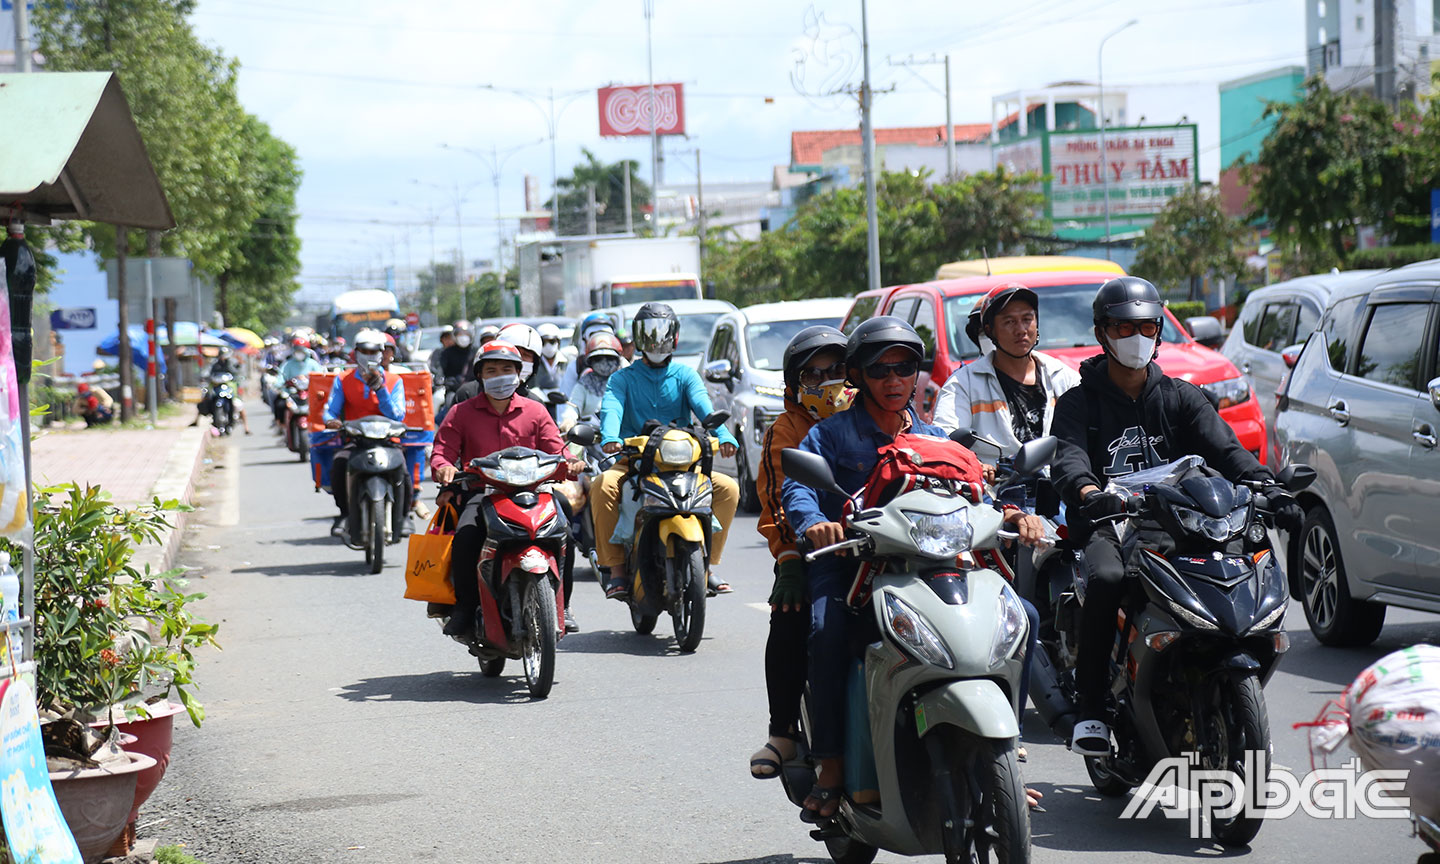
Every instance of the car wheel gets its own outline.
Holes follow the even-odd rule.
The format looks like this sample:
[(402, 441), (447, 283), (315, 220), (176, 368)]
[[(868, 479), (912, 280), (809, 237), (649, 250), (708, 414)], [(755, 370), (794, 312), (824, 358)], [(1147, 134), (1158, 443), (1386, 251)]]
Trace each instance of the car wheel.
[(745, 513), (759, 513), (761, 509), (761, 504), (758, 493), (758, 487), (748, 462), (748, 452), (739, 433), (736, 438), (742, 441), (736, 450), (736, 464), (737, 482), (740, 490), (739, 507)]
[(1316, 505), (1307, 512), (1301, 532), (1300, 569), (1299, 587), (1306, 618), (1311, 631), (1320, 643), (1331, 646), (1363, 646), (1372, 643), (1378, 636), (1383, 626), (1386, 610), (1385, 605), (1355, 600), (1351, 594), (1340, 548), (1332, 520), (1323, 507)]

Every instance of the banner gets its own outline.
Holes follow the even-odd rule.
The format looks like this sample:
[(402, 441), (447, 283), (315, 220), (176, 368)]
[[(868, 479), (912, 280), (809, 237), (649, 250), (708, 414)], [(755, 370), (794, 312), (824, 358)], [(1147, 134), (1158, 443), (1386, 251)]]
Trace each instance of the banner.
[(97, 322), (96, 309), (92, 307), (84, 308), (79, 307), (55, 309), (51, 312), (50, 319), (52, 330), (92, 330), (97, 328)]
[(0, 703), (0, 811), (12, 860), (40, 864), (79, 864), (82, 860), (72, 835), (61, 813), (49, 779), (33, 693), (22, 677), (0, 683), (5, 688)]
[(684, 118), (683, 85), (679, 83), (654, 84), (654, 107), (652, 111), (650, 85), (600, 88), (597, 93), (600, 133), (604, 137), (627, 136), (649, 136), (653, 122), (657, 135), (685, 135)]
[[(1111, 219), (1158, 215), (1172, 197), (1197, 184), (1198, 162), (1196, 127), (1188, 125), (1107, 129), (1104, 169), (1107, 173)], [(1056, 221), (1103, 219), (1107, 175), (1102, 174), (1099, 133), (1091, 130), (1048, 133), (1047, 148), (1051, 217)]]

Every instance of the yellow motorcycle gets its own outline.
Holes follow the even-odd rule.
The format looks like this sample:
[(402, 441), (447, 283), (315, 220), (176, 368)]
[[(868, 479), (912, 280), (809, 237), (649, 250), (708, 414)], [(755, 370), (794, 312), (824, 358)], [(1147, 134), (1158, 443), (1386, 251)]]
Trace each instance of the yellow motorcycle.
[[(648, 433), (626, 439), (616, 459), (628, 460), (628, 472), (621, 488), (621, 523), (626, 521), (627, 499), (634, 504), (632, 530), (626, 543), (628, 571), (633, 581), (628, 603), (635, 631), (651, 634), (661, 612), (670, 612), (680, 651), (694, 652), (703, 636), (712, 527), (712, 462), (721, 442), (709, 432), (725, 424), (730, 414), (722, 411), (707, 416), (698, 426), (657, 425)], [(581, 423), (571, 430), (570, 441), (585, 446), (595, 441), (595, 429)]]

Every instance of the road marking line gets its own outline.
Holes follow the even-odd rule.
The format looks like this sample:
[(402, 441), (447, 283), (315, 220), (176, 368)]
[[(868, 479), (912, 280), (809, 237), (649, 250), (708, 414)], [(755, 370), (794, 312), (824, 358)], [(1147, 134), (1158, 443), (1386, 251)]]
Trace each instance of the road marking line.
[(770, 607), (768, 603), (746, 603), (745, 605), (750, 608), (763, 612), (768, 613), (771, 611)]

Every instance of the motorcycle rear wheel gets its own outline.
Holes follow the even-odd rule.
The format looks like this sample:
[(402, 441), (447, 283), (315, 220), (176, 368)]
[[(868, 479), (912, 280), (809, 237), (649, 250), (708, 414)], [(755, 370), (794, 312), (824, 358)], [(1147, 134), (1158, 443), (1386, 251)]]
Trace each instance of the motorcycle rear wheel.
[(878, 852), (878, 848), (869, 845), (850, 837), (829, 838), (824, 841), (829, 855), (836, 864), (871, 864)]
[(672, 608), (677, 642), (681, 653), (692, 653), (698, 648), (703, 637), (707, 588), (703, 552), (699, 545), (690, 546), (687, 553), (682, 551), (673, 563), (677, 570), (677, 581), (680, 596), (674, 601)]
[(632, 624), (637, 633), (643, 635), (650, 635), (654, 630), (658, 620), (658, 614), (649, 614), (641, 612), (635, 605), (630, 604), (630, 612)]
[(302, 462), (308, 461), (309, 451), (309, 435), (302, 425), (297, 423), (295, 431), (296, 445), (295, 449), (298, 455), (298, 460)]
[(1085, 757), (1086, 768), (1092, 783), (1097, 792), (1106, 797), (1120, 797), (1128, 793), (1132, 788), (1130, 784), (1113, 773), (1110, 768), (1111, 757)]
[(386, 518), (384, 502), (371, 502), (368, 520), (368, 528), (367, 561), (370, 573), (378, 574), (383, 567)]
[(558, 625), (554, 590), (547, 579), (541, 578), (532, 581), (526, 589), (522, 603), (526, 631), (522, 645), (522, 662), (531, 698), (544, 699), (549, 695), (553, 682)]
[(483, 676), (489, 678), (495, 678), (500, 676), (503, 672), (506, 662), (506, 657), (499, 657), (492, 660), (480, 660), (480, 666)]

